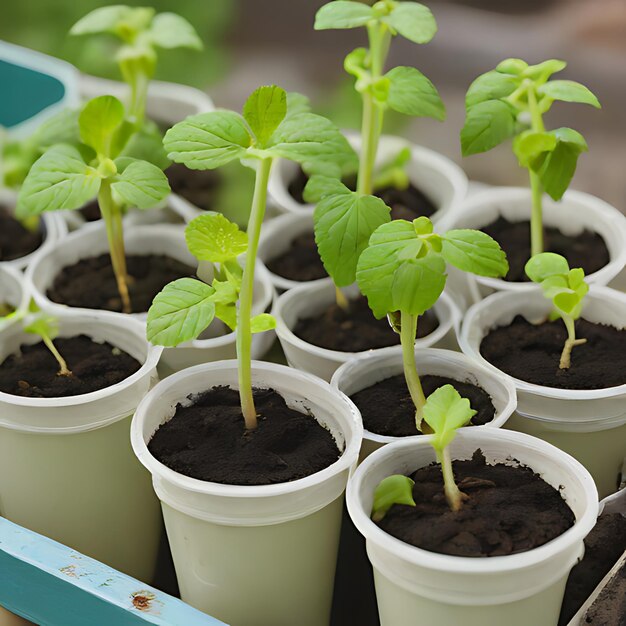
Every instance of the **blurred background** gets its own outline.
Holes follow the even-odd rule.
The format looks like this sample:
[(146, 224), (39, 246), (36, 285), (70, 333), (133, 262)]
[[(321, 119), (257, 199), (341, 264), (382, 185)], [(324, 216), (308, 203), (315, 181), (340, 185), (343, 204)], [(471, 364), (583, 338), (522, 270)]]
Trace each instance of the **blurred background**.
[[(448, 120), (443, 123), (389, 116), (386, 129), (437, 150), (460, 163), (472, 179), (495, 184), (527, 184), (525, 172), (519, 168), (507, 144), (489, 153), (461, 160), (458, 136), (464, 117), (463, 97), (469, 83), (479, 74), (493, 68), (504, 57), (520, 57), (533, 64), (548, 58), (563, 58), (570, 66), (558, 77), (576, 79), (594, 91), (603, 105), (601, 112), (583, 105), (556, 103), (547, 119), (548, 127), (571, 126), (584, 134), (591, 152), (582, 156), (572, 187), (590, 192), (626, 210), (626, 0), (425, 0), (439, 23), (439, 32), (431, 43), (422, 47), (398, 37), (393, 41), (389, 65), (414, 65), (436, 84), (448, 108)], [(206, 45), (203, 53), (171, 51), (162, 55), (158, 78), (188, 83), (209, 91), (218, 106), (240, 108), (247, 94), (259, 84), (277, 83), (286, 89), (303, 92), (311, 97), (317, 109), (344, 127), (358, 127), (361, 109), (350, 80), (342, 70), (344, 54), (365, 42), (365, 30), (314, 32), (314, 15), (324, 0), (129, 0), (128, 5), (152, 5), (159, 11), (175, 11), (193, 22)], [(114, 3), (101, 0), (26, 0), (3, 3), (0, 38), (69, 60), (85, 72), (117, 78), (106, 38), (86, 46), (85, 40), (66, 37), (73, 22), (94, 8)]]

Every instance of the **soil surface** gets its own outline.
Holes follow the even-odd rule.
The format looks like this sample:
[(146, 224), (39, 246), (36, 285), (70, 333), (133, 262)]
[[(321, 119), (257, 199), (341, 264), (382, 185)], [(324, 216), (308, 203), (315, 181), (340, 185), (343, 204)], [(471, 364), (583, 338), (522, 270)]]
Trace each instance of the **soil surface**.
[(577, 338), (587, 338), (587, 343), (572, 348), (571, 367), (563, 370), (559, 368), (560, 357), (567, 333), (563, 320), (549, 321), (534, 325), (518, 314), (511, 324), (493, 329), (482, 339), (479, 352), (493, 365), (514, 377), (535, 384), (566, 389), (601, 389), (626, 384), (626, 330), (619, 330), (611, 326), (593, 323), (582, 319), (577, 320), (575, 324)]
[(471, 460), (453, 461), (453, 469), (457, 485), (469, 497), (458, 512), (451, 511), (445, 499), (440, 465), (434, 464), (417, 470), (411, 477), (415, 482), (412, 494), (417, 507), (394, 504), (378, 525), (387, 533), (405, 542), (429, 551), (453, 556), (484, 557), (508, 555), (531, 550), (552, 540), (573, 526), (575, 517), (560, 493), (527, 467), (515, 467), (503, 464), (487, 465), (481, 451), (477, 450)]
[[(377, 321), (369, 308), (365, 297), (360, 296), (350, 301), (350, 308), (347, 312), (334, 302), (317, 316), (300, 319), (293, 330), (294, 334), (309, 343), (323, 348), (347, 352), (357, 352), (400, 344), (400, 335), (394, 332), (386, 318)], [(438, 327), (439, 323), (435, 313), (428, 310), (425, 315), (421, 316), (418, 323), (418, 338), (425, 337), (431, 333)]]
[[(391, 219), (403, 219), (411, 221), (421, 216), (429, 217), (435, 213), (438, 208), (432, 201), (413, 185), (409, 184), (409, 188), (401, 189), (389, 186), (378, 189), (374, 194), (383, 200), (391, 209)], [(288, 185), (288, 192), (298, 203), (305, 204), (303, 193), (309, 178), (300, 168), (295, 177)], [(356, 186), (356, 177), (349, 177), (343, 181), (349, 188), (354, 190)]]
[(94, 199), (82, 207), (79, 212), (86, 222), (92, 222), (101, 219), (101, 214), (99, 206), (97, 199)]
[(26, 397), (47, 398), (65, 397), (85, 394), (111, 386), (124, 380), (140, 369), (141, 365), (138, 361), (128, 354), (108, 343), (99, 343), (84, 335), (54, 339), (54, 346), (65, 360), (72, 374), (67, 376), (58, 376), (59, 364), (43, 342), (32, 345), (21, 345), (19, 353), (11, 355), (0, 365), (0, 392)]
[(225, 387), (216, 387), (192, 399), (194, 404), (185, 407), (179, 404), (172, 419), (161, 426), (149, 443), (149, 450), (160, 462), (175, 471), (187, 476), (210, 482), (239, 485), (261, 485), (287, 482), (309, 476), (329, 466), (337, 460), (341, 454), (331, 433), (320, 425), (313, 416), (289, 408), (282, 397), (272, 389), (255, 389), (254, 394), (259, 426), (253, 431), (246, 431), (238, 391)]
[[(54, 280), (52, 287), (48, 290), (47, 295), (52, 301), (71, 306), (121, 312), (122, 305), (111, 263), (109, 253), (83, 259), (74, 264), (64, 267)], [(126, 259), (129, 278), (129, 290), (133, 313), (147, 312), (154, 298), (166, 284), (176, 279), (195, 275), (195, 269), (170, 257), (158, 255), (127, 255)]]
[(181, 196), (197, 207), (203, 210), (216, 210), (215, 207), (216, 196), (222, 183), (222, 177), (216, 170), (191, 170), (181, 164), (174, 163), (168, 167), (165, 171), (167, 177), (172, 191)]
[[(365, 428), (371, 432), (388, 436), (404, 436), (419, 435), (415, 422), (415, 409), (403, 373), (383, 380), (352, 395), (351, 398), (361, 412)], [(426, 397), (443, 385), (450, 384), (458, 391), (461, 396), (469, 399), (471, 408), (477, 411), (471, 421), (471, 425), (483, 425), (493, 420), (495, 416), (495, 408), (488, 393), (480, 387), (470, 383), (462, 382), (446, 377), (431, 375), (425, 375), (420, 377), (423, 390)]]
[(596, 600), (587, 612), (582, 623), (594, 626), (626, 626), (626, 566), (622, 566), (620, 569), (601, 592)]
[(266, 262), (267, 268), (276, 275), (292, 280), (305, 282), (326, 277), (327, 273), (319, 256), (313, 232), (308, 232), (300, 235), (293, 240), (288, 250)]
[(626, 549), (626, 518), (619, 513), (603, 515), (599, 517), (597, 523), (585, 539), (585, 551), (583, 560), (572, 569), (568, 580), (559, 620), (559, 626), (566, 626), (605, 576), (615, 564)]
[[(544, 249), (548, 252), (558, 253), (566, 258), (571, 268), (582, 267), (587, 275), (600, 269), (609, 263), (610, 257), (605, 241), (599, 234), (585, 230), (580, 235), (570, 236), (564, 234), (556, 228), (550, 227), (544, 227)], [(509, 264), (509, 271), (504, 280), (517, 282), (529, 280), (526, 275), (524, 269), (526, 263), (530, 257), (530, 221), (510, 222), (501, 216), (496, 221), (480, 229), (495, 239), (506, 253)]]
[(0, 261), (11, 261), (25, 256), (36, 250), (43, 242), (43, 236), (40, 228), (34, 232), (28, 229), (18, 220), (14, 218), (10, 210), (0, 204)]

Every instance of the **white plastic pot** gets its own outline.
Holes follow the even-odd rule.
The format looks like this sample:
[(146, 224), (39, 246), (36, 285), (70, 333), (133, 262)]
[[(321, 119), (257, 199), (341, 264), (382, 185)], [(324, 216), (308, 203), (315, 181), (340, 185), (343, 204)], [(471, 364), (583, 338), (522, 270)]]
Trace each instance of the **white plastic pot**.
[[(67, 226), (64, 220), (58, 213), (50, 212), (43, 212), (40, 217), (41, 222), (40, 226), (43, 236), (43, 242), (36, 250), (28, 254), (13, 260), (0, 262), (0, 266), (12, 268), (16, 270), (24, 270), (33, 260), (38, 255), (54, 249), (58, 241), (65, 237), (67, 233)], [(15, 208), (17, 201), (17, 192), (6, 188), (0, 188), (0, 205), (10, 208)]]
[[(0, 264), (0, 304), (9, 304), (14, 310), (24, 306), (28, 303), (28, 294), (23, 285), (25, 281), (24, 277), (22, 273), (8, 266)], [(8, 321), (0, 318), (0, 328)]]
[[(517, 388), (518, 400), (517, 411), (507, 423), (507, 427), (540, 437), (575, 457), (591, 472), (602, 497), (616, 490), (617, 478), (626, 453), (626, 384), (597, 390), (570, 390), (538, 385), (508, 376), (486, 360), (480, 353), (480, 345), (484, 336), (495, 327), (508, 325), (516, 315), (521, 314), (532, 323), (545, 320), (552, 306), (539, 289), (520, 292), (502, 292), (494, 294), (470, 308), (466, 314), (459, 340), (463, 353), (502, 376), (510, 378)], [(607, 324), (620, 328), (626, 327), (626, 295), (605, 287), (593, 286), (586, 297), (582, 317), (591, 322)]]
[[(567, 191), (560, 202), (555, 202), (544, 194), (543, 203), (543, 220), (546, 227), (556, 227), (566, 235), (575, 236), (585, 229), (598, 234), (604, 239), (610, 255), (610, 262), (599, 270), (586, 276), (589, 284), (606, 285), (626, 266), (626, 217), (617, 209), (597, 197), (578, 191)], [(470, 228), (481, 229), (497, 220), (501, 216), (512, 222), (529, 220), (531, 212), (531, 192), (528, 188), (505, 187), (492, 187), (471, 195), (458, 205), (437, 226), (437, 230), (444, 231), (455, 228)], [(464, 274), (460, 280), (466, 283), (473, 303), (494, 290), (516, 292), (532, 289), (532, 283), (506, 281), (502, 279)], [(452, 270), (453, 282), (457, 277), (459, 272)]]
[[(411, 143), (404, 138), (388, 135), (382, 135), (380, 141), (376, 161), (377, 165), (382, 165), (396, 156), (401, 149), (410, 146), (412, 157), (406, 167), (410, 181), (431, 200), (439, 208), (431, 218), (434, 223), (440, 220), (455, 206), (465, 198), (469, 181), (463, 170), (455, 163), (437, 152)], [(298, 171), (298, 165), (290, 161), (278, 159), (273, 167), (269, 183), (269, 191), (278, 207), (285, 211), (298, 213), (304, 211), (312, 213), (315, 205), (298, 203), (288, 192), (288, 187)], [(355, 150), (359, 151), (361, 143), (360, 134), (354, 131), (348, 131), (344, 133)]]
[[(47, 292), (62, 269), (83, 259), (98, 256), (109, 252), (109, 248), (104, 224), (96, 222), (88, 225), (68, 235), (61, 246), (38, 255), (30, 265), (26, 277), (26, 283), (39, 307), (55, 312), (69, 310), (69, 306), (51, 301), (47, 296)], [(126, 228), (124, 232), (125, 250), (127, 255), (137, 254), (142, 255), (154, 254), (167, 256), (193, 267), (197, 266), (197, 261), (190, 253), (187, 248), (184, 235), (184, 228), (179, 225), (160, 225), (138, 226)], [(146, 316), (146, 312), (131, 315), (143, 320)], [(92, 310), (87, 308), (74, 310)]]
[[(199, 364), (236, 358), (236, 333), (231, 331), (219, 320), (214, 320), (203, 334), (201, 338), (184, 343), (174, 348), (165, 348), (159, 363), (159, 375), (163, 378), (183, 369)], [(257, 315), (261, 313), (270, 311), (275, 293), (269, 273), (262, 263), (257, 262), (255, 273), (255, 284), (252, 314)], [(257, 333), (252, 336), (252, 359), (261, 359), (267, 352), (275, 339), (275, 331), (268, 331), (261, 333)]]
[(258, 486), (239, 486), (205, 482), (176, 473), (160, 463), (148, 451), (147, 445), (156, 430), (173, 415), (177, 403), (190, 404), (189, 396), (219, 385), (237, 386), (237, 362), (224, 361), (198, 366), (179, 372), (158, 384), (139, 405), (131, 429), (132, 444), (137, 458), (152, 472), (154, 488), (162, 503), (166, 527), (183, 600), (225, 622), (239, 626), (319, 626), (329, 621), (344, 489), (349, 475), (356, 463), (362, 434), (362, 427), (357, 409), (347, 398), (319, 379), (284, 366), (253, 361), (253, 384), (257, 387), (271, 387), (281, 394), (292, 408), (311, 412), (317, 420), (331, 431), (343, 453), (337, 461), (326, 469), (305, 478), (286, 483)]
[(434, 553), (409, 545), (387, 534), (370, 520), (374, 489), (382, 479), (393, 474), (408, 474), (435, 461), (436, 457), (427, 436), (402, 440), (381, 448), (369, 456), (357, 469), (348, 486), (347, 504), (351, 519), (366, 539), (368, 556), (373, 566), (381, 626), (449, 625), (480, 626), (556, 626), (568, 573), (584, 552), (583, 540), (595, 523), (598, 511), (598, 495), (592, 478), (583, 466), (567, 454), (540, 440), (520, 433), (488, 428), (471, 428), (460, 431), (450, 447), (452, 459), (467, 459), (480, 447), (488, 462), (521, 463), (531, 468), (561, 493), (576, 516), (575, 525), (557, 538), (538, 548), (514, 555), (483, 558), (467, 558)]
[[(309, 284), (305, 284), (280, 295), (275, 302), (272, 312), (276, 319), (276, 332), (288, 362), (292, 367), (309, 372), (329, 381), (340, 366), (356, 357), (372, 354), (402, 354), (400, 345), (359, 352), (344, 352), (322, 348), (309, 343), (295, 335), (293, 331), (299, 319), (310, 317), (322, 311), (335, 301), (335, 286), (329, 278)], [(454, 327), (460, 314), (456, 305), (445, 291), (433, 308), (439, 321), (439, 326), (430, 335), (416, 340), (415, 346), (420, 348), (431, 347), (452, 348), (456, 347)], [(359, 293), (355, 284), (345, 290), (349, 297)]]
[[(492, 372), (461, 353), (433, 348), (415, 348), (415, 359), (419, 376), (434, 375), (447, 377), (478, 386), (488, 393), (496, 410), (494, 419), (486, 425), (476, 428), (499, 428), (503, 426), (515, 409), (517, 402), (515, 387), (511, 381)], [(373, 354), (349, 361), (341, 366), (332, 377), (331, 385), (349, 397), (358, 392), (386, 379), (404, 373), (401, 352), (381, 354)], [(384, 445), (410, 437), (385, 436), (364, 429), (360, 460), (364, 459), (375, 450)], [(424, 435), (415, 435), (418, 439)]]
[[(156, 379), (156, 367), (161, 350), (147, 344), (142, 323), (108, 312), (67, 311), (57, 312), (62, 337), (85, 334), (97, 341), (106, 341), (130, 354), (142, 364), (138, 371), (123, 381), (101, 390), (81, 395), (58, 398), (27, 398), (0, 392), (0, 514), (13, 522), (58, 541), (141, 580), (150, 582), (154, 573), (162, 526), (158, 503), (150, 489), (150, 476), (135, 459), (129, 442), (130, 416)], [(40, 337), (23, 333), (20, 324), (14, 323), (0, 330), (0, 362), (24, 344), (35, 344)]]

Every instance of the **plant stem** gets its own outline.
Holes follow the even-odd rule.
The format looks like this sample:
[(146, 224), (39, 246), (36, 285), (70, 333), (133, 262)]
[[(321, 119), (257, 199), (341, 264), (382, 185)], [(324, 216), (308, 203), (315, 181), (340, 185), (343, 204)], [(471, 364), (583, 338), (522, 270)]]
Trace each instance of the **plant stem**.
[(239, 392), (242, 411), (247, 430), (251, 430), (257, 428), (257, 415), (253, 398), (251, 364), (251, 345), (252, 341), (251, 322), (251, 317), (254, 287), (255, 265), (261, 227), (265, 213), (268, 181), (272, 163), (272, 159), (266, 158), (260, 160), (256, 174), (254, 193), (248, 228), (248, 246), (240, 291), (236, 338), (238, 365)]
[(447, 501), (452, 511), (456, 511), (460, 510), (462, 503), (467, 497), (464, 493), (460, 491), (455, 481), (448, 447), (445, 447), (442, 451), (436, 450), (437, 459), (441, 465), (444, 484), (444, 490)]
[(62, 376), (69, 376), (73, 374), (69, 369), (65, 360), (58, 351), (53, 342), (48, 335), (43, 334), (45, 335), (41, 335), (44, 343), (57, 361), (60, 367), (59, 372), (58, 370), (57, 375)]
[(560, 358), (559, 367), (561, 369), (568, 369), (571, 365), (571, 354), (574, 347), (586, 343), (587, 339), (576, 339), (575, 332), (575, 324), (574, 319), (570, 316), (561, 315), (568, 332), (568, 337), (565, 342)]
[(422, 433), (423, 408), (426, 401), (420, 379), (417, 370), (415, 360), (415, 340), (417, 332), (417, 326), (418, 316), (401, 312), (401, 327), (400, 331), (403, 361), (403, 366), (405, 378), (410, 394), (416, 409), (415, 413), (416, 429)]
[(98, 201), (100, 210), (105, 223), (112, 266), (116, 279), (118, 289), (122, 302), (122, 313), (132, 313), (132, 308), (128, 288), (125, 250), (123, 234), (121, 207), (113, 199), (109, 180), (103, 179), (98, 196)]
[(131, 100), (129, 110), (129, 115), (135, 124), (136, 128), (140, 128), (143, 124), (145, 116), (149, 78), (144, 72), (133, 72), (133, 79), (131, 83)]
[[(543, 215), (542, 204), (543, 188), (538, 174), (529, 169), (532, 198), (531, 229), (531, 257), (543, 252)], [(545, 132), (545, 126), (543, 122), (541, 111), (539, 109), (533, 84), (528, 87), (528, 99), (529, 111), (531, 115), (531, 126), (533, 131), (538, 132)]]
[(344, 311), (348, 312), (350, 308), (350, 304), (348, 299), (339, 287), (335, 286), (336, 294), (336, 302), (339, 307)]

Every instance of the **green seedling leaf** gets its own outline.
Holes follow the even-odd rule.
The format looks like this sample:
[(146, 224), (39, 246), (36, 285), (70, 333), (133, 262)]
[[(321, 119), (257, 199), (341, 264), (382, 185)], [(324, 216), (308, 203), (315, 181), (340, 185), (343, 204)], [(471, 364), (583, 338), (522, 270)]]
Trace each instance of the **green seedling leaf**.
[(276, 321), (274, 317), (269, 314), (264, 313), (253, 317), (251, 320), (251, 333), (259, 333), (274, 329), (276, 326)]
[(410, 180), (405, 167), (410, 163), (412, 156), (411, 150), (408, 146), (400, 150), (395, 157), (383, 164), (375, 174), (373, 185), (375, 191), (390, 186), (400, 190), (408, 188)]
[(555, 149), (558, 141), (554, 134), (547, 132), (538, 132), (527, 130), (516, 136), (513, 142), (513, 150), (517, 157), (519, 162), (522, 167), (531, 167), (541, 158), (545, 158), (547, 152), (551, 152)]
[(147, 321), (147, 340), (154, 344), (169, 347), (173, 347), (190, 340), (197, 338), (209, 325), (215, 317), (215, 304), (212, 299), (215, 291), (213, 287), (195, 279), (189, 278), (182, 278), (167, 285), (155, 298), (148, 312)]
[(155, 16), (148, 32), (150, 40), (157, 46), (164, 49), (183, 48), (188, 48), (202, 51), (203, 45), (194, 28), (187, 20), (173, 13), (165, 12)]
[(520, 75), (528, 68), (528, 64), (524, 61), (520, 59), (514, 58), (510, 58), (504, 60), (497, 65), (495, 70), (498, 72), (515, 75)]
[(248, 238), (246, 233), (240, 230), (238, 226), (230, 221), (222, 215), (217, 214), (204, 214), (191, 221), (186, 228), (185, 233), (186, 242), (190, 251), (197, 259), (221, 264), (233, 259), (246, 252), (248, 245)]
[(403, 475), (392, 475), (382, 480), (376, 488), (374, 492), (374, 499), (372, 511), (372, 520), (379, 523), (394, 504), (399, 504), (415, 506), (415, 504), (412, 493), (412, 489), (415, 483), (411, 478)]
[(601, 108), (600, 103), (595, 95), (586, 87), (578, 82), (567, 80), (555, 80), (550, 81), (539, 87), (538, 92), (542, 95), (546, 96), (554, 100), (579, 103), (588, 104), (596, 108)]
[(466, 110), (483, 102), (505, 98), (515, 91), (521, 81), (519, 77), (513, 74), (504, 73), (497, 70), (492, 70), (476, 78), (469, 88), (466, 95), (465, 102)]
[(155, 206), (169, 195), (170, 191), (168, 179), (161, 169), (151, 163), (137, 160), (126, 157), (122, 157), (116, 160), (117, 169), (120, 173), (111, 184), (111, 188), (114, 200), (119, 204), (140, 209), (147, 209)]
[(562, 255), (547, 252), (533, 256), (526, 264), (525, 271), (530, 280), (536, 283), (540, 283), (549, 278), (556, 276), (562, 277), (566, 285), (567, 281), (564, 277), (569, 273), (569, 266), (567, 261)]
[(23, 331), (29, 334), (33, 334), (53, 340), (59, 335), (59, 323), (57, 318), (51, 315), (40, 313), (29, 323), (23, 326)]
[(424, 44), (432, 40), (437, 31), (437, 25), (434, 17), (431, 11), (426, 6), (416, 2), (410, 1), (398, 2), (389, 15), (380, 19), (404, 37), (415, 43)]
[(464, 127), (461, 131), (461, 143), (463, 156), (468, 156), (474, 154), (488, 151), (514, 135), (515, 129), (516, 116), (512, 108), (506, 103), (500, 100), (489, 100), (479, 103), (467, 110)]
[(35, 162), (19, 193), (16, 214), (20, 219), (47, 211), (79, 208), (96, 196), (100, 187), (101, 179), (96, 169), (86, 164), (79, 150), (69, 145), (59, 145), (50, 149)]
[(292, 117), (303, 113), (307, 113), (311, 111), (310, 101), (307, 96), (296, 92), (289, 92), (286, 97), (287, 99), (287, 112), (286, 116)]
[(244, 120), (241, 116), (233, 112), (220, 110), (191, 116), (182, 122), (178, 123), (166, 132), (163, 142), (169, 158), (178, 163), (182, 163), (191, 169), (215, 169), (233, 160), (243, 158), (246, 154), (246, 149), (252, 145), (252, 139)]
[(44, 150), (56, 144), (64, 143), (73, 145), (79, 142), (80, 138), (78, 121), (79, 117), (79, 112), (71, 109), (63, 109), (49, 118), (41, 124), (33, 134), (32, 138), (32, 142), (37, 145), (40, 150)]
[(452, 385), (446, 384), (433, 392), (427, 399), (423, 409), (423, 418), (433, 431), (431, 443), (436, 450), (443, 451), (452, 441), (456, 435), (456, 431), (470, 422), (476, 411), (471, 408), (469, 400), (461, 396)]
[(442, 238), (442, 255), (447, 262), (464, 271), (483, 276), (497, 277), (506, 275), (509, 268), (504, 251), (500, 248), (499, 244), (488, 235), (480, 231), (467, 229), (449, 230)]
[(135, 10), (123, 5), (115, 5), (95, 9), (82, 18), (71, 27), (70, 34), (75, 35), (81, 35), (110, 32), (115, 34), (119, 24), (126, 20), (132, 23), (133, 19), (132, 15)]
[(326, 196), (346, 194), (351, 191), (338, 179), (331, 177), (318, 175), (314, 175), (308, 180), (303, 193), (303, 199), (309, 203), (316, 203)]
[(148, 120), (144, 124), (138, 131), (134, 132), (124, 147), (120, 154), (124, 156), (149, 162), (164, 170), (171, 164), (163, 146), (163, 135), (155, 124)]
[(285, 117), (287, 113), (287, 95), (285, 91), (278, 86), (268, 86), (260, 87), (251, 94), (244, 105), (243, 111), (243, 115), (256, 137), (257, 143), (260, 147), (264, 147), (271, 136)]
[(552, 74), (562, 71), (568, 64), (564, 61), (552, 59), (535, 65), (530, 65), (526, 67), (522, 73), (523, 77), (532, 79), (536, 84), (540, 85), (546, 82)]
[(429, 79), (416, 69), (411, 67), (396, 67), (388, 72), (385, 76), (389, 81), (389, 90), (387, 100), (388, 105), (393, 109), (404, 114), (414, 116), (431, 117), (441, 121), (445, 119), (446, 114), (445, 107), (436, 88)]
[(111, 139), (116, 130), (120, 127), (124, 120), (124, 107), (118, 99), (112, 96), (100, 96), (89, 101), (79, 115), (79, 127), (81, 140), (96, 151), (99, 155), (111, 157)]
[(350, 29), (366, 25), (374, 16), (372, 8), (360, 2), (341, 0), (336, 0), (321, 7), (316, 14), (314, 30), (339, 29)]
[(389, 221), (389, 209), (381, 199), (374, 196), (360, 195), (343, 187), (343, 192), (323, 197), (316, 207), (314, 215), (315, 235), (319, 253), (325, 268), (337, 286), (346, 286), (355, 282), (357, 263), (373, 232), (382, 224)]

